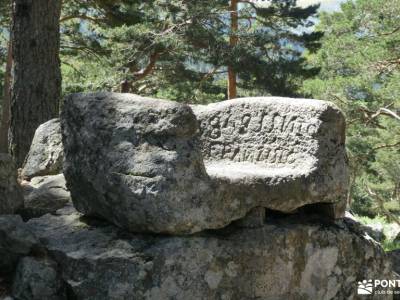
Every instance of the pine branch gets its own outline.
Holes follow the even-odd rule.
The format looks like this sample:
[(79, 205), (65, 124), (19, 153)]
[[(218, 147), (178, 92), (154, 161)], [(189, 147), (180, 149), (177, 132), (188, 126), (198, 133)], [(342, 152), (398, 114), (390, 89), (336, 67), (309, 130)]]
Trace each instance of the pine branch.
[(144, 79), (147, 76), (152, 73), (160, 56), (165, 52), (162, 51), (158, 51), (150, 55), (149, 62), (146, 67), (143, 68), (138, 71), (134, 71), (134, 66), (129, 67), (129, 71), (133, 73), (133, 79), (131, 80), (126, 79), (121, 82), (119, 86), (120, 86), (120, 91), (123, 93), (127, 93), (131, 91), (134, 82)]
[(391, 35), (398, 32), (399, 30), (400, 32), (400, 26), (398, 27), (397, 27), (393, 30), (391, 32), (387, 32), (379, 34), (378, 36), (386, 36)]
[(400, 120), (400, 116), (398, 115), (394, 112), (388, 109), (384, 108), (380, 108), (377, 112), (373, 117), (378, 117), (376, 116), (383, 115), (387, 116), (397, 119), (399, 122)]
[(84, 74), (79, 70), (72, 64), (64, 60), (60, 62), (62, 63), (60, 64), (63, 64), (71, 68), (72, 69), (81, 76), (84, 77), (85, 77), (85, 74)]
[(216, 67), (212, 70), (203, 76), (203, 77), (200, 81), (199, 86), (199, 88), (201, 91), (204, 81), (208, 79), (217, 73), (217, 72), (220, 67), (218, 66)]
[(390, 73), (394, 71), (395, 69), (400, 67), (400, 58), (394, 58), (396, 59), (391, 59), (387, 60), (379, 61), (374, 64), (373, 65), (374, 68), (377, 69), (380, 75), (384, 73)]
[(371, 196), (377, 202), (379, 210), (380, 210), (382, 214), (386, 216), (386, 218), (390, 221), (392, 221), (400, 225), (400, 218), (391, 213), (391, 212), (384, 207), (385, 200), (378, 194), (376, 192), (372, 191), (370, 187), (366, 186), (366, 190), (370, 197)]
[(74, 19), (78, 19), (85, 20), (100, 24), (102, 20), (101, 19), (97, 19), (86, 15), (71, 15), (69, 16), (65, 16), (60, 18), (60, 23), (68, 21)]
[(361, 161), (366, 159), (370, 159), (370, 158), (374, 153), (376, 151), (382, 149), (393, 148), (400, 147), (400, 141), (393, 144), (385, 144), (377, 146), (373, 148), (369, 151), (366, 153), (354, 156), (353, 159), (356, 161)]
[(372, 149), (371, 152), (374, 151), (385, 148), (391, 148), (395, 147), (400, 146), (400, 142), (397, 142), (393, 144), (386, 144), (378, 146)]
[(151, 53), (149, 60), (149, 62), (147, 66), (138, 71), (133, 73), (134, 77), (135, 77), (135, 81), (141, 80), (152, 72), (155, 66), (157, 61), (161, 55), (163, 53), (161, 52), (156, 52), (152, 54)]
[(153, 33), (154, 36), (163, 36), (173, 32), (175, 29), (179, 29), (185, 26), (185, 25), (189, 25), (192, 24), (192, 20), (190, 19), (178, 24), (174, 24), (174, 25), (170, 27), (165, 29), (165, 30), (160, 33)]
[(89, 55), (96, 57), (99, 61), (101, 61), (101, 57), (99, 56), (103, 53), (97, 52), (93, 49), (89, 47), (85, 46), (75, 46), (61, 45), (61, 50), (68, 49), (72, 50), (81, 51), (88, 54)]
[(374, 112), (362, 107), (359, 109), (366, 113), (369, 117), (369, 118), (366, 123), (368, 123), (367, 124), (371, 122), (381, 115), (388, 116), (397, 120), (400, 121), (400, 116), (394, 112), (388, 109), (388, 107), (392, 106), (392, 104), (389, 104), (389, 105), (383, 108), (379, 108), (376, 112)]
[[(361, 37), (358, 39), (363, 40), (370, 39), (374, 39), (382, 37), (391, 35), (396, 33), (400, 31), (400, 26), (395, 28), (392, 31), (380, 33), (375, 35), (368, 35), (364, 37)], [(367, 27), (369, 26), (365, 25), (363, 26)]]

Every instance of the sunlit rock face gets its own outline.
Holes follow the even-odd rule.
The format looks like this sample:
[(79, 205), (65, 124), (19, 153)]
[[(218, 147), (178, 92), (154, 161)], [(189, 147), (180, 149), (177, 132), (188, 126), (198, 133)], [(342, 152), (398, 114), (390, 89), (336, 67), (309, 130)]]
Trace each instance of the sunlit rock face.
[(85, 215), (102, 217), (119, 226), (134, 232), (148, 232), (178, 234), (188, 234), (208, 229), (222, 228), (234, 221), (242, 218), (257, 206), (288, 213), (309, 204), (322, 204), (326, 207), (320, 211), (330, 218), (337, 218), (343, 215), (345, 205), (344, 198), (347, 187), (347, 167), (345, 159), (344, 134), (345, 123), (342, 114), (335, 106), (323, 101), (280, 98), (252, 98), (232, 100), (206, 106), (189, 106), (170, 101), (146, 98), (127, 94), (100, 93), (96, 94), (76, 94), (66, 98), (61, 118), (65, 159), (64, 173), (76, 208)]
[(332, 207), (336, 217), (343, 216), (343, 201), (347, 192), (348, 178), (345, 148), (345, 121), (340, 111), (333, 105), (327, 102), (315, 100), (266, 97), (236, 99), (203, 106), (193, 107), (199, 122), (201, 147), (207, 173), (218, 186), (223, 186), (232, 193), (232, 197), (241, 203), (251, 201), (259, 206), (283, 212), (291, 212), (304, 205), (316, 203), (333, 203)]
[(65, 179), (63, 174), (57, 174), (59, 175), (36, 177), (32, 178), (30, 182), (25, 182), (23, 186), (24, 203), (24, 207), (21, 211), (21, 213), (26, 220), (34, 217), (39, 217), (47, 213), (53, 213), (64, 206), (71, 201), (70, 194), (66, 187)]
[(198, 231), (208, 227), (219, 227), (226, 224), (222, 203), (215, 203), (210, 182), (204, 168), (200, 149), (197, 145), (197, 124), (196, 119), (190, 107), (174, 102), (140, 97), (135, 95), (102, 93), (89, 95), (77, 94), (66, 98), (61, 118), (65, 159), (64, 172), (75, 208), (87, 215), (103, 217), (117, 225), (132, 231), (152, 232), (184, 233)]
[(36, 131), (28, 154), (22, 170), (22, 177), (29, 180), (35, 177), (39, 176), (56, 175), (62, 173), (63, 163), (63, 149), (61, 135), (60, 123), (59, 119), (53, 119), (39, 126)]

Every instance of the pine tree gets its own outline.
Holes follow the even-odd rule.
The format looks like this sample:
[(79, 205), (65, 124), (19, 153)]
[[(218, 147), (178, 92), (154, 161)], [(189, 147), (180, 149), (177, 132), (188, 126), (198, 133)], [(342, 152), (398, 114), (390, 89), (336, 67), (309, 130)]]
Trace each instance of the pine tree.
[[(307, 68), (302, 54), (304, 49), (313, 50), (318, 47), (319, 34), (308, 32), (313, 23), (310, 17), (315, 16), (318, 6), (303, 8), (296, 6), (296, 1), (271, 1), (270, 6), (264, 7), (248, 2), (238, 1), (237, 26), (231, 33), (231, 20), (230, 1), (225, 0), (181, 1), (168, 1), (164, 0), (148, 1), (118, 0), (109, 5), (110, 1), (100, 1), (97, 6), (86, 10), (84, 20), (84, 30), (82, 30), (82, 19), (69, 18), (63, 25), (68, 31), (68, 36), (64, 34), (66, 44), (86, 43), (79, 54), (69, 55), (64, 51), (64, 70), (69, 82), (91, 82), (86, 86), (72, 84), (64, 87), (67, 92), (98, 88), (132, 92), (190, 102), (202, 102), (223, 100), (228, 97), (227, 89), (228, 71), (232, 74), (231, 79), (237, 79), (237, 91), (239, 96), (267, 94), (294, 96), (298, 94), (301, 79), (315, 75), (315, 70)], [(98, 62), (94, 63), (94, 56)], [(64, 14), (74, 15), (70, 12)]]
[[(234, 48), (238, 46), (239, 39), (238, 35), (239, 27), (239, 19), (238, 4), (238, 0), (231, 0), (229, 9), (230, 17), (230, 24), (229, 47)], [(237, 74), (232, 63), (228, 67), (228, 92), (227, 99), (233, 99), (237, 97)]]
[(345, 2), (342, 6), (342, 11), (331, 14), (325, 13), (321, 16), (318, 29), (325, 32), (321, 49), (314, 55), (309, 56), (310, 63), (322, 70), (316, 79), (306, 81), (305, 90), (310, 96), (336, 102), (346, 113), (348, 122), (347, 143), (351, 169), (351, 192), (349, 196), (354, 210), (359, 214), (375, 215), (382, 208), (380, 199), (385, 199), (385, 205), (396, 207), (399, 212), (400, 191), (400, 43), (400, 0), (357, 0)]
[(12, 53), (11, 52), (11, 44), (7, 36), (10, 28), (10, 23), (11, 1), (5, 1), (0, 3), (0, 105), (1, 109), (0, 120), (0, 153), (8, 153), (8, 133), (10, 114), (10, 94), (11, 72)]
[(33, 1), (27, 0), (14, 0), (12, 16), (11, 41), (13, 57), (13, 76), (11, 86), (11, 114), (9, 134), (9, 148), (18, 166), (22, 165), (30, 147), (36, 128), (41, 124), (58, 115), (61, 86), (61, 79), (59, 59), (59, 21), (61, 6), (61, 0), (37, 0)]

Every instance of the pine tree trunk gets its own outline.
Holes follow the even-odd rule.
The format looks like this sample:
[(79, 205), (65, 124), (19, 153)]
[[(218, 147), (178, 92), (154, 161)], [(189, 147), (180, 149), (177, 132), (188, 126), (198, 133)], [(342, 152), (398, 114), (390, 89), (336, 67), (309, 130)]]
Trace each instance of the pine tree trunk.
[(9, 150), (15, 159), (18, 166), (22, 166), (26, 155), (29, 150), (33, 136), (37, 127), (48, 120), (58, 116), (59, 105), (61, 90), (61, 79), (59, 53), (60, 36), (59, 31), (59, 22), (61, 7), (61, 0), (13, 0), (13, 19), (11, 33), (11, 37), (13, 48), (13, 78), (11, 88), (11, 114), (9, 134)]
[[(231, 0), (230, 9), (231, 29), (230, 40), (230, 44), (231, 48), (233, 48), (237, 45), (238, 39), (237, 34), (236, 34), (238, 30), (238, 0)], [(232, 99), (237, 97), (237, 78), (236, 73), (233, 68), (232, 66), (228, 66), (228, 99)]]
[(5, 74), (4, 83), (3, 99), (2, 106), (2, 112), (0, 128), (0, 153), (8, 153), (8, 135), (10, 116), (10, 89), (11, 79), (12, 57), (12, 45), (10, 40), (8, 46), (7, 58)]

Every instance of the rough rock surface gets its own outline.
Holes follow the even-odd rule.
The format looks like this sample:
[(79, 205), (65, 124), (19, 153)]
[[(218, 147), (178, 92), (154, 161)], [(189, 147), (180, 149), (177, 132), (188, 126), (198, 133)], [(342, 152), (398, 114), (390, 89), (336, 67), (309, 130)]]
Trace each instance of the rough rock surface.
[(27, 225), (23, 222), (21, 217), (16, 215), (4, 215), (0, 217), (0, 275), (8, 274), (14, 270), (19, 259), (20, 258), (27, 255), (36, 249), (39, 249), (39, 241)]
[(17, 171), (12, 159), (9, 155), (0, 153), (0, 215), (5, 214), (12, 214), (14, 213), (23, 206), (23, 199), (21, 190), (17, 181)]
[[(157, 100), (125, 94), (100, 93), (85, 95), (79, 94), (71, 95), (65, 99), (61, 119), (65, 157), (64, 172), (74, 205), (81, 212), (87, 215), (103, 217), (117, 225), (133, 231), (174, 232), (185, 232), (198, 231), (204, 228), (214, 219), (219, 217), (215, 214), (223, 215), (222, 211), (218, 212), (213, 208), (221, 208), (220, 203), (213, 204), (208, 198), (210, 191), (200, 151), (196, 146), (197, 121), (190, 107), (173, 102)], [(217, 220), (218, 225), (226, 224), (222, 220)]]
[(399, 274), (400, 274), (400, 249), (395, 249), (397, 250), (388, 251), (388, 253), (387, 254), (391, 261), (393, 266), (393, 270)]
[(236, 226), (242, 227), (245, 228), (254, 228), (263, 227), (265, 222), (266, 216), (266, 209), (263, 207), (256, 207), (251, 210), (248, 213), (245, 217), (235, 222)]
[[(131, 231), (182, 234), (197, 232), (206, 229), (221, 228), (245, 216), (255, 207), (263, 207), (284, 212), (291, 212), (307, 204), (324, 203), (333, 204), (322, 211), (334, 218), (343, 216), (345, 205), (344, 196), (347, 186), (347, 173), (344, 148), (344, 119), (339, 110), (326, 102), (314, 100), (299, 100), (276, 98), (239, 99), (205, 107), (194, 107), (201, 124), (201, 141), (198, 133), (199, 123), (190, 107), (179, 103), (124, 94), (99, 93), (86, 95), (77, 94), (67, 97), (61, 117), (63, 140), (66, 158), (64, 171), (75, 207), (81, 212), (90, 216), (99, 216)], [(232, 152), (227, 154), (228, 145)]]
[(202, 150), (208, 175), (220, 186), (224, 186), (238, 199), (253, 199), (261, 206), (283, 212), (290, 212), (304, 205), (316, 203), (337, 203), (337, 212), (332, 213), (337, 217), (343, 217), (348, 183), (348, 177), (345, 147), (345, 121), (343, 115), (337, 107), (325, 101), (274, 97), (234, 99), (204, 106), (192, 106), (200, 125)]
[(38, 176), (54, 175), (62, 173), (63, 163), (63, 152), (61, 132), (59, 119), (53, 119), (39, 126), (35, 133), (33, 140), (22, 171), (22, 176), (27, 179), (29, 179)]
[[(133, 234), (108, 224), (82, 217), (72, 207), (59, 210), (58, 215), (46, 215), (38, 219), (32, 219), (28, 223), (48, 249), (49, 253), (58, 264), (64, 281), (74, 299), (173, 299), (177, 300), (198, 299), (275, 299), (357, 299), (357, 281), (372, 278), (392, 278), (389, 261), (378, 244), (362, 235), (359, 231), (356, 223), (346, 219), (332, 223), (324, 223), (319, 217), (299, 216), (271, 219), (261, 228), (247, 229), (231, 226), (222, 230), (206, 232), (187, 237), (179, 237)], [(389, 295), (378, 299), (392, 299)]]
[(48, 258), (42, 258), (26, 257), (21, 259), (18, 265), (13, 283), (12, 294), (16, 300), (58, 300), (67, 299), (65, 288), (65, 286), (61, 278), (55, 262)]
[(23, 186), (24, 202), (24, 208), (21, 213), (27, 219), (35, 217), (39, 217), (47, 213), (53, 213), (64, 206), (72, 200), (69, 192), (66, 187), (65, 179), (63, 174), (58, 174), (58, 175), (38, 177), (34, 177), (30, 182)]

